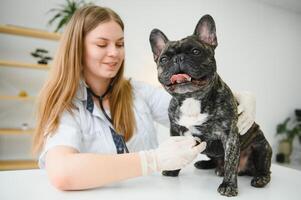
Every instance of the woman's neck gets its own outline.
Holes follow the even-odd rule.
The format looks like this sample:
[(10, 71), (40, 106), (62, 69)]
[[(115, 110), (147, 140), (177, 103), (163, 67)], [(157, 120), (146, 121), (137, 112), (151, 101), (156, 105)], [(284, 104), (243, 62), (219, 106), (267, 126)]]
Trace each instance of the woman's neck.
[(85, 81), (86, 83), (90, 88), (96, 95), (101, 96), (106, 92), (111, 81), (111, 79), (105, 78), (94, 77), (88, 76), (90, 77), (85, 76)]

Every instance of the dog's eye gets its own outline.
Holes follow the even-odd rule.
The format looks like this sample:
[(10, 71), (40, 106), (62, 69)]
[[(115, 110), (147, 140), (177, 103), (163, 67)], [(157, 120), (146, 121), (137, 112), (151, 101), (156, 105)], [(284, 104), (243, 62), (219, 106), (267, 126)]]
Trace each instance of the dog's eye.
[(160, 63), (163, 64), (167, 62), (168, 60), (169, 59), (165, 56), (164, 56), (160, 59)]
[(195, 55), (198, 55), (202, 52), (200, 50), (195, 48), (196, 49), (192, 49), (192, 53)]

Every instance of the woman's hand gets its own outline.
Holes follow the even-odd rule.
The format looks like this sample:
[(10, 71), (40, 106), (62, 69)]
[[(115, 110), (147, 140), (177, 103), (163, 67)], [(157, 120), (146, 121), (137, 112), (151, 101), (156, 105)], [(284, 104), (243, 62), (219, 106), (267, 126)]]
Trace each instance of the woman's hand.
[[(200, 142), (200, 140), (195, 138), (191, 136), (177, 136), (175, 137), (171, 137), (161, 144), (158, 148), (154, 150), (144, 151), (140, 152), (140, 156), (141, 160), (143, 174), (146, 175), (156, 171), (171, 170), (181, 169), (182, 168), (194, 160), (200, 152), (202, 152), (206, 147), (206, 142)], [(199, 143), (196, 142), (199, 140)]]
[(238, 122), (237, 124), (240, 135), (244, 135), (250, 128), (253, 124), (255, 119), (256, 109), (256, 101), (255, 97), (251, 92), (243, 91), (244, 92), (234, 93), (234, 95), (238, 102), (239, 103), (238, 108)]

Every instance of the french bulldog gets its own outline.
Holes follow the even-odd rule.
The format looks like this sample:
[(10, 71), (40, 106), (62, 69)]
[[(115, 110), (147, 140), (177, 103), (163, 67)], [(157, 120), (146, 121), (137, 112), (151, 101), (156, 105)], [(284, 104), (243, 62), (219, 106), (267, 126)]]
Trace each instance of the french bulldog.
[[(210, 159), (209, 161), (196, 161), (195, 167), (201, 169), (215, 168), (216, 175), (223, 176), (223, 181), (219, 186), (217, 190), (221, 195), (230, 196), (235, 196), (238, 194), (237, 183), (237, 175), (252, 175), (251, 185), (255, 187), (263, 187), (270, 182), (270, 171), (272, 150), (262, 131), (255, 122), (245, 135), (239, 135), (237, 125), (238, 114), (237, 113), (237, 107), (238, 103), (234, 97), (231, 90), (218, 74), (216, 69), (215, 50), (218, 44), (214, 19), (209, 15), (204, 15), (197, 24), (193, 34), (178, 41), (169, 41), (162, 31), (155, 29), (152, 30), (150, 36), (150, 42), (154, 58), (157, 65), (158, 79), (163, 86), (172, 96), (172, 98), (168, 109), (170, 122), (170, 132), (171, 136), (192, 135), (199, 138), (203, 141), (207, 141), (207, 147), (202, 153), (206, 154)], [(180, 169), (173, 171), (162, 171), (163, 175), (168, 176), (178, 176)]]

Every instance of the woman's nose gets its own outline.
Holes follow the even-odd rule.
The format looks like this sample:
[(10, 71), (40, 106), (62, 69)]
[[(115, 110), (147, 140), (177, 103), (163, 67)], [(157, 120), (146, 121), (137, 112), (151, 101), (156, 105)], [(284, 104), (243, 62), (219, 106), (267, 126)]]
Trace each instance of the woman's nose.
[(109, 57), (110, 56), (115, 57), (119, 55), (120, 51), (120, 49), (117, 49), (119, 48), (114, 45), (111, 45), (108, 49), (107, 53)]

